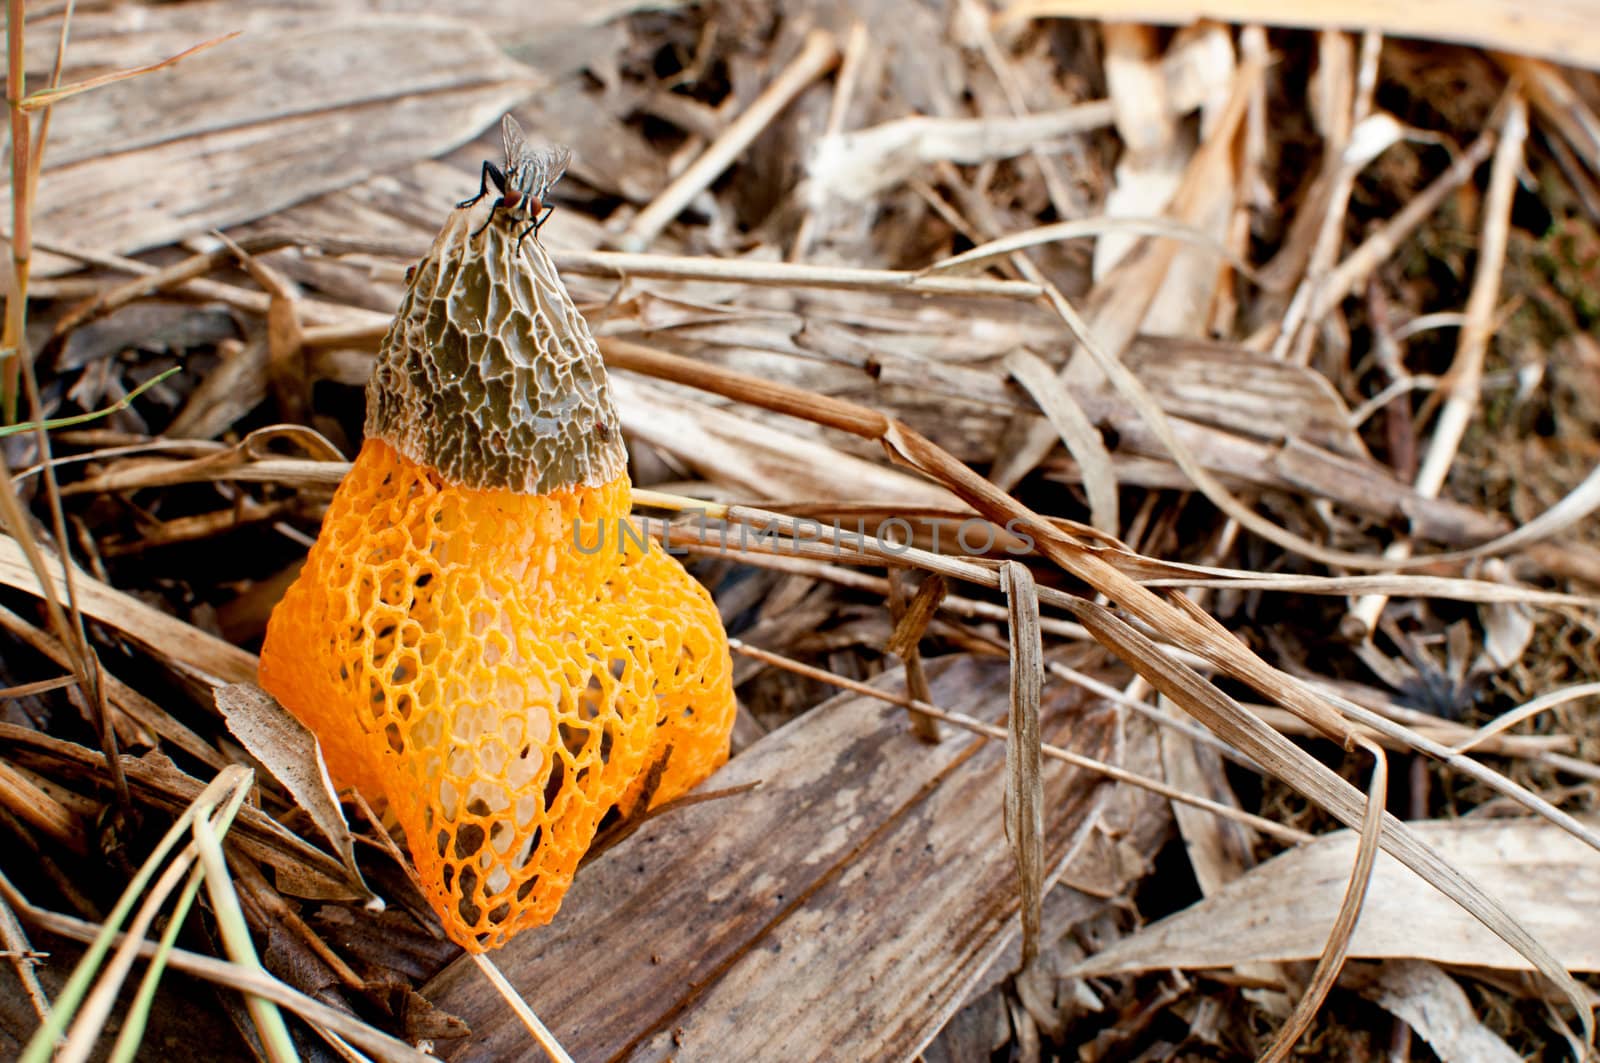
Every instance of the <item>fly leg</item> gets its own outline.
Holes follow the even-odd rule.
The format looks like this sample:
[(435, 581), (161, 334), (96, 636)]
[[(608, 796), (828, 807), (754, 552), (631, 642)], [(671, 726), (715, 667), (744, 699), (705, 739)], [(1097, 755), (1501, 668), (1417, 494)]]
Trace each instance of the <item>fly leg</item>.
[(553, 212), (553, 205), (546, 205), (542, 213), (537, 216), (519, 235), (517, 249), (520, 255), (523, 240), (530, 234), (537, 236), (538, 231)]
[(496, 188), (500, 193), (500, 198), (493, 203), (487, 219), (471, 236), (475, 238), (483, 232), (493, 220), (497, 211), (506, 204), (506, 175), (490, 161), (484, 160), (480, 181), (480, 190), (477, 195), (457, 204), (458, 209), (468, 207), (476, 203), (489, 193), (488, 183), (492, 180)]
[(490, 161), (484, 160), (480, 178), (480, 191), (474, 196), (457, 203), (457, 208), (465, 208), (474, 205), (489, 193), (489, 183), (492, 178), (497, 189), (504, 190), (504, 174)]

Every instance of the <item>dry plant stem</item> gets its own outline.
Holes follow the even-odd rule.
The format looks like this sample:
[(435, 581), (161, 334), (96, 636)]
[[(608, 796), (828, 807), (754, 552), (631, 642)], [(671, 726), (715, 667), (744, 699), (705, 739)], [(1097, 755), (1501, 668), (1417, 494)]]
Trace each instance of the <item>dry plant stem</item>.
[[(1552, 735), (1496, 735), (1487, 738), (1474, 749), (1480, 753), (1528, 759), (1549, 764), (1547, 757), (1561, 755), (1557, 747), (1576, 748), (1576, 740), (1570, 736)], [(1300, 721), (1285, 711), (1272, 706), (1250, 704), (1249, 708), (1281, 733), (1293, 736), (1318, 737)], [(1441, 726), (1431, 727), (1423, 723), (1407, 722), (1410, 733), (1435, 742), (1449, 749), (1455, 749), (1454, 743), (1466, 740), (1462, 727), (1435, 719)], [(1358, 724), (1357, 729), (1362, 736), (1377, 742), (1388, 750), (1406, 753), (1416, 752), (1415, 747), (1390, 735), (1381, 734)], [(1587, 772), (1600, 779), (1600, 766), (1589, 764)]]
[(678, 280), (729, 281), (754, 285), (1003, 298), (1025, 300), (1039, 298), (1040, 290), (1036, 284), (977, 276), (943, 275), (924, 272), (747, 260), (600, 251), (553, 251), (550, 255), (560, 272), (595, 276)]
[(1369, 29), (1363, 36), (1358, 79), (1348, 117), (1339, 136), (1326, 144), (1331, 172), (1331, 192), (1304, 277), (1291, 302), (1273, 352), (1273, 358), (1303, 365), (1308, 364), (1315, 331), (1313, 327), (1303, 327), (1307, 310), (1316, 302), (1314, 296), (1327, 281), (1327, 272), (1333, 265), (1343, 238), (1344, 221), (1355, 179), (1364, 161), (1348, 161), (1343, 158), (1350, 134), (1371, 111), (1382, 41), (1382, 35)]
[(798, 55), (705, 150), (693, 163), (637, 215), (617, 242), (624, 250), (638, 251), (649, 245), (695, 196), (710, 185), (750, 144), (777, 115), (814, 80), (827, 72), (838, 59), (838, 51), (831, 34), (819, 29), (808, 34)]
[(1378, 593), (1415, 598), (1429, 598), (1485, 604), (1518, 603), (1554, 609), (1562, 607), (1593, 609), (1600, 605), (1600, 597), (1549, 591), (1496, 583), (1485, 580), (1441, 577), (1393, 575), (1320, 577), (1314, 576), (1259, 577), (1242, 571), (1217, 568), (1213, 572), (1240, 572), (1235, 578), (1164, 578), (1142, 579), (1140, 583), (1151, 588), (1169, 587), (1202, 590), (1260, 590), (1269, 592), (1337, 596), (1359, 593)]
[(51, 1006), (48, 996), (38, 980), (34, 968), (42, 955), (34, 950), (10, 905), (0, 897), (0, 940), (15, 971), (18, 981), (22, 986), (36, 1015), (42, 1024), (46, 1019)]
[[(59, 89), (64, 68), (65, 56), (71, 27), (76, 8), (76, 0), (68, 0), (63, 14), (50, 81), (51, 90)], [(29, 199), (37, 195), (38, 179), (44, 150), (47, 143), (51, 118), (54, 112), (51, 107), (45, 106), (42, 114), (29, 179)]]
[(1006, 357), (1005, 366), (1009, 374), (1029, 393), (1061, 438), (1068, 451), (1081, 468), (1093, 527), (1114, 538), (1120, 531), (1118, 483), (1110, 454), (1099, 431), (1072, 397), (1065, 384), (1045, 362), (1032, 352), (1019, 348)]
[[(111, 764), (110, 775), (120, 806), (128, 808), (128, 794), (117, 752), (116, 736), (108, 715), (97, 657), (89, 647), (78, 606), (74, 580), (69, 573), (62, 581), (69, 611), (63, 611), (54, 581), (47, 578), (52, 568), (32, 534), (28, 518), (15, 493), (9, 468), (0, 453), (0, 525), (6, 526), (37, 581), (59, 644), (66, 647), (77, 683), (68, 691), (72, 699), (96, 725)], [(53, 472), (46, 467), (46, 484), (60, 541), (65, 541), (64, 520)], [(21, 375), (24, 382), (32, 383), (32, 367), (25, 365)], [(45, 438), (42, 442), (42, 452), (48, 461), (49, 449)], [(38, 407), (36, 393), (30, 388), (36, 411)]]
[(1401, 567), (1405, 561), (1387, 562), (1367, 555), (1323, 547), (1289, 531), (1262, 517), (1239, 500), (1208, 470), (1201, 464), (1187, 445), (1174, 432), (1171, 421), (1144, 384), (1117, 359), (1101, 348), (1092, 336), (1088, 325), (1075, 308), (1052, 286), (1046, 286), (1046, 300), (1056, 311), (1085, 352), (1101, 369), (1117, 390), (1137, 409), (1147, 425), (1166, 448), (1176, 464), (1210, 502), (1247, 529), (1285, 549), (1328, 565), (1367, 568)]
[(283, 420), (290, 423), (307, 422), (310, 380), (299, 310), (300, 294), (293, 282), (246, 251), (224, 233), (214, 231), (212, 235), (233, 253), (241, 266), (268, 295), (267, 324), (268, 363), (267, 374), (269, 389), (276, 399)]
[(1039, 957), (1044, 871), (1042, 745), (1039, 716), (1043, 674), (1042, 638), (1039, 626), (1039, 604), (1031, 571), (1020, 562), (1006, 561), (999, 567), (1001, 589), (1006, 596), (1009, 621), (1010, 698), (1006, 742), (1006, 781), (1004, 797), (1004, 826), (1016, 859), (1022, 936), (1022, 968), (1027, 971)]
[[(1212, 661), (1218, 667), (1264, 692), (1339, 742), (1351, 737), (1336, 713), (1312, 691), (1260, 660), (1211, 617), (1187, 609), (1181, 595), (1170, 601), (1157, 596), (1003, 492), (913, 430), (875, 410), (622, 341), (601, 342), (608, 362), (649, 374), (667, 376), (725, 396), (828, 425), (882, 443), (894, 460), (916, 469), (955, 492), (982, 515), (1000, 525), (1017, 520), (1034, 537), (1041, 552), (1070, 573), (1082, 579), (1178, 645)], [(739, 506), (727, 508), (729, 519), (738, 519)], [(1076, 319), (1076, 314), (1062, 299), (1061, 306)], [(1108, 362), (1113, 372), (1121, 369), (1120, 363)], [(1075, 609), (1075, 600), (1059, 603)]]
[[(226, 766), (227, 761), (201, 738), (145, 696), (134, 690), (110, 673), (101, 671), (109, 700), (129, 719), (219, 771)], [(73, 668), (71, 656), (59, 641), (25, 621), (10, 610), (0, 607), (0, 626), (61, 667), (69, 669)]]
[(553, 1063), (573, 1063), (570, 1056), (509, 982), (490, 957), (483, 953), (471, 953), (472, 957), (486, 978), (525, 1026), (533, 1040)]
[(1328, 943), (1297, 1006), (1262, 1058), (1267, 1063), (1283, 1063), (1309, 1025), (1335, 983), (1342, 968), (1366, 897), (1379, 848), (1387, 790), (1387, 759), (1382, 749), (1362, 739), (1360, 746), (1374, 757), (1374, 770), (1369, 784), (1365, 814), (1361, 824), (1359, 845), (1348, 885), (1330, 933)]
[[(223, 245), (214, 250), (194, 255), (157, 270), (137, 260), (114, 257), (111, 262), (136, 275), (132, 280), (110, 288), (68, 311), (54, 326), (46, 351), (62, 341), (71, 331), (131, 303), (160, 292), (183, 289), (196, 296), (217, 299), (237, 308), (265, 315), (270, 310), (270, 295), (204, 279), (206, 275), (220, 268), (234, 257), (234, 251)], [(377, 330), (375, 338), (382, 336), (393, 316), (305, 299), (301, 308), (308, 324), (349, 327), (352, 321), (364, 321)], [(262, 254), (288, 245), (293, 238), (283, 234), (267, 234), (238, 242), (247, 253)]]
[(80, 855), (87, 853), (89, 848), (83, 827), (75, 816), (6, 761), (0, 759), (0, 804), (10, 810), (16, 817), (52, 839), (70, 851)]
[(57, 678), (16, 685), (0, 689), (0, 700), (14, 699), (32, 696), (75, 685), (78, 680), (73, 676), (64, 676)]
[[(1024, 92), (1018, 81), (1015, 69), (996, 41), (986, 18), (974, 17), (969, 31), (976, 36), (978, 46), (995, 77), (1012, 115), (1019, 118), (1027, 117), (1029, 110)], [(1051, 203), (1058, 216), (1067, 217), (1075, 213), (1073, 199), (1065, 178), (1050, 153), (1043, 146), (1037, 145), (1032, 148), (1031, 153)]]
[[(1166, 217), (1122, 217), (1096, 216), (1075, 219), (1012, 233), (980, 243), (968, 250), (938, 261), (920, 271), (918, 276), (954, 278), (1016, 252), (1045, 244), (1095, 237), (1111, 233), (1123, 233), (1165, 238), (1212, 251), (1240, 274), (1252, 280), (1259, 280), (1259, 273), (1245, 260), (1202, 228)], [(1026, 282), (1010, 282), (1020, 290), (1024, 286), (1032, 288), (1036, 297), (1042, 294), (1037, 285)], [(972, 229), (963, 222), (960, 227), (966, 233)]]
[[(1487, 347), (1492, 332), (1510, 226), (1510, 213), (1528, 130), (1526, 103), (1519, 88), (1514, 87), (1509, 94), (1484, 204), (1484, 219), (1475, 275), (1456, 352), (1444, 386), (1446, 398), (1414, 485), (1418, 494), (1431, 498), (1439, 495), (1479, 403)], [(1347, 639), (1369, 639), (1388, 599), (1381, 595), (1366, 595), (1354, 603), (1340, 628)], [(1412, 555), (1413, 545), (1410, 539), (1399, 539), (1386, 549), (1385, 558), (1402, 561)]]
[[(918, 644), (932, 611), (924, 609), (908, 617), (908, 605), (904, 591), (904, 575), (897, 569), (888, 571), (888, 602), (891, 618), (895, 626), (891, 650), (901, 659), (905, 672), (908, 691), (912, 696), (922, 700), (930, 700), (931, 692), (923, 666)], [(913, 714), (911, 720), (913, 731), (925, 741), (936, 743), (941, 739), (937, 723), (931, 719)], [(929, 580), (943, 580), (937, 574), (928, 576)]]
[(1328, 313), (1367, 280), (1380, 264), (1388, 260), (1428, 217), (1453, 193), (1468, 181), (1480, 165), (1489, 158), (1496, 145), (1496, 134), (1486, 132), (1461, 153), (1448, 169), (1411, 200), (1376, 232), (1365, 240), (1332, 271), (1326, 285), (1320, 289), (1306, 320), (1307, 327), (1315, 328)]
[[(1102, 776), (1111, 780), (1135, 786), (1173, 801), (1189, 805), (1246, 825), (1287, 844), (1298, 844), (1312, 839), (1312, 835), (1248, 812), (1173, 788), (1165, 783), (1051, 744), (1041, 743), (1041, 755)], [(1003, 741), (1007, 739), (1007, 729), (901, 695), (894, 694), (731, 638), (730, 645), (735, 653), (832, 686), (901, 706), (970, 732)]]
[[(31, 212), (39, 159), (30, 145), (30, 123), (24, 106), (23, 5), (20, 0), (7, 0), (8, 102), (11, 110), (14, 289), (8, 295), (4, 346), (11, 353), (0, 366), (0, 400), (6, 425), (16, 422), (18, 382), (27, 392), (41, 458), (45, 465), (45, 483), (58, 549), (65, 551), (69, 541), (59, 488), (49, 463), (50, 443), (26, 334), (26, 313), (32, 237)], [(46, 579), (47, 568), (12, 485), (9, 469), (0, 455), (0, 475), (6, 482), (0, 493), (0, 523), (7, 525), (25, 552), (45, 592), (51, 622), (61, 643), (68, 648), (79, 683), (68, 693), (96, 726), (110, 766), (111, 781), (120, 807), (130, 808), (127, 785), (121, 768), (116, 733), (110, 723), (98, 658), (90, 648), (70, 570), (64, 582), (67, 604), (65, 616)], [(58, 51), (57, 70), (62, 60)]]
[[(1399, 724), (1328, 689), (1319, 688), (1324, 696), (1351, 720), (1369, 728), (1383, 738), (1434, 758), (1450, 768), (1515, 801), (1600, 852), (1600, 832), (1558, 808), (1542, 797), (1501, 774), (1464, 755), (1453, 752), (1449, 746)], [(1552, 754), (1545, 754), (1538, 759), (1548, 762)]]
[(253, 859), (248, 857), (240, 858), (236, 852), (229, 861), (229, 869), (243, 886), (259, 917), (258, 924), (280, 924), (301, 940), (346, 988), (360, 992), (365, 986), (364, 980), (351, 969), (347, 962), (324, 941), (268, 881)]
[[(1190, 449), (1178, 438), (1167, 415), (1141, 381), (1123, 365), (1115, 354), (1102, 347), (1079, 312), (1026, 259), (1012, 258), (1026, 277), (1041, 286), (1047, 305), (1054, 309), (1076, 341), (1078, 350), (1086, 354), (1126, 400), (1130, 401), (1188, 478), (1215, 506), (1250, 530), (1285, 549), (1328, 564), (1369, 568), (1398, 567), (1406, 562), (1384, 562), (1366, 555), (1326, 548), (1301, 537), (1260, 516), (1233, 496), (1224, 485), (1199, 462)], [(1228, 105), (1229, 118), (1218, 120), (1218, 130), (1235, 130), (1247, 94), (1236, 89)], [(1207, 152), (1221, 149), (1224, 138), (1219, 132), (1191, 162), (1191, 171), (1196, 173)], [(1012, 501), (985, 481), (984, 488), (989, 494)]]
[[(842, 131), (860, 79), (869, 41), (867, 27), (861, 21), (853, 21), (847, 37), (824, 130), (824, 136), (836, 136)], [(787, 257), (790, 262), (801, 262), (808, 255), (816, 226), (816, 212), (813, 206), (806, 205)]]
[[(75, 575), (82, 586), (85, 611), (95, 618), (119, 628), (138, 641), (216, 685), (228, 681), (253, 681), (256, 669), (255, 656), (79, 571)], [(44, 562), (48, 579), (42, 587), (36, 569), (28, 564), (23, 546), (7, 536), (0, 536), (0, 582), (39, 596), (47, 593), (44, 587), (62, 588), (64, 581), (61, 562), (53, 557)], [(8, 493), (0, 489), (0, 503), (6, 499)]]
[(1559, 67), (1545, 61), (1504, 53), (1494, 53), (1493, 58), (1510, 72), (1521, 79), (1533, 106), (1561, 135), (1595, 175), (1600, 176), (1600, 120), (1568, 82)]

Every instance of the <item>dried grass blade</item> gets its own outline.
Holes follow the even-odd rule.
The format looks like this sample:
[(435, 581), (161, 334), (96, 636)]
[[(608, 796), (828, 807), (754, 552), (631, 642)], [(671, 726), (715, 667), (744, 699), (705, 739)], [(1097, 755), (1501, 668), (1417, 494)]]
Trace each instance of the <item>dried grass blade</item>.
[[(681, 380), (726, 396), (814, 420), (879, 441), (898, 460), (949, 486), (990, 519), (1022, 521), (1047, 557), (1087, 581), (1186, 650), (1198, 654), (1276, 700), (1340, 742), (1353, 742), (1356, 736), (1332, 708), (1333, 699), (1285, 676), (1242, 646), (1235, 637), (1180, 595), (1170, 601), (1156, 598), (917, 433), (869, 408), (635, 345), (612, 343), (603, 346), (609, 359), (627, 360), (629, 367)], [(1100, 608), (1095, 625), (1086, 623), (1087, 603), (1061, 595), (1058, 603), (1076, 612), (1096, 639), (1124, 654), (1137, 669), (1145, 659), (1174, 670), (1179, 682), (1167, 677), (1155, 684), (1227, 741), (1302, 792), (1319, 796), (1346, 824), (1359, 823), (1361, 803), (1357, 792), (1331, 771), (1239, 707), (1189, 669), (1162, 655), (1152, 642)], [(1386, 820), (1386, 848), (1466, 909), (1551, 978), (1572, 1001), (1581, 999), (1576, 984), (1547, 950), (1476, 885), (1463, 878), (1396, 821)], [(1536, 796), (1520, 791), (1517, 799), (1581, 838), (1592, 839), (1592, 833)], [(1508, 793), (1521, 789), (1463, 757), (1453, 757)], [(1411, 746), (1449, 757), (1448, 750), (1407, 732)], [(1586, 1029), (1592, 1033), (1592, 1015), (1584, 1014)], [(1391, 725), (1367, 712), (1383, 728)]]
[(1037, 284), (986, 277), (942, 276), (922, 272), (798, 263), (602, 251), (553, 250), (551, 256), (560, 272), (625, 279), (634, 278), (741, 283), (750, 285), (883, 292), (908, 292), (932, 295), (967, 296), (1029, 300), (1041, 295)]
[(75, 854), (86, 854), (90, 847), (80, 818), (71, 813), (27, 776), (12, 766), (8, 761), (0, 760), (0, 808), (8, 809), (22, 821)]
[(948, 581), (939, 573), (930, 573), (923, 580), (909, 601), (886, 647), (889, 653), (903, 657), (919, 643), (933, 616), (943, 601), (948, 589)]
[(1434, 560), (1460, 560), (1502, 554), (1523, 548), (1558, 534), (1592, 515), (1600, 506), (1600, 466), (1597, 466), (1568, 494), (1536, 517), (1510, 532), (1472, 548), (1442, 556), (1435, 555)]
[(1109, 217), (1076, 219), (1009, 234), (929, 265), (921, 271), (920, 276), (929, 277), (975, 269), (1016, 252), (1045, 244), (1099, 236), (1109, 233), (1126, 233), (1177, 240), (1212, 251), (1244, 276), (1254, 280), (1258, 277), (1253, 267), (1203, 229), (1168, 218), (1159, 216), (1145, 218), (1135, 217), (1113, 218)]
[(47, 107), (61, 100), (102, 86), (164, 69), (202, 51), (227, 42), (239, 36), (242, 31), (234, 31), (197, 44), (173, 56), (144, 66), (115, 71), (63, 86), (55, 87), (30, 94), (20, 101), (20, 106), (25, 112)]
[[(108, 671), (102, 671), (101, 679), (113, 704), (135, 723), (177, 746), (218, 772), (228, 764), (227, 760), (200, 737), (152, 701), (130, 687)], [(54, 637), (28, 623), (8, 609), (0, 606), (0, 629), (4, 629), (65, 669), (73, 669), (72, 656)]]
[(0, 944), (7, 952), (17, 977), (41, 1023), (45, 1021), (51, 1009), (50, 1001), (34, 970), (35, 965), (41, 955), (34, 950), (10, 905), (0, 897)]
[(1031, 571), (1019, 561), (1006, 561), (1000, 567), (1001, 587), (1007, 598), (1010, 639), (1010, 705), (1006, 743), (1005, 832), (1015, 854), (1019, 880), (1023, 970), (1027, 970), (1039, 957), (1044, 869), (1042, 752), (1039, 716), (1043, 677), (1042, 637), (1039, 624), (1039, 604)]
[(1500, 53), (1492, 56), (1511, 73), (1520, 77), (1534, 107), (1561, 135), (1596, 175), (1600, 175), (1600, 118), (1584, 101), (1564, 76), (1560, 69), (1552, 64), (1522, 56)]
[[(82, 609), (87, 615), (119, 629), (158, 652), (216, 681), (253, 681), (256, 671), (255, 656), (78, 571), (74, 572)], [(9, 536), (0, 536), (0, 583), (40, 596), (50, 592), (58, 593), (64, 582), (63, 568), (59, 560), (38, 555), (47, 578), (42, 589), (37, 571), (29, 562), (23, 545)], [(0, 501), (9, 493), (0, 489)]]
[(1480, 0), (1471, 4), (1302, 3), (1264, 3), (1259, 0), (1146, 0), (1133, 6), (1114, 0), (1012, 0), (996, 18), (1003, 25), (1040, 18), (1103, 19), (1140, 19), (1153, 23), (1184, 26), (1201, 19), (1232, 23), (1258, 21), (1272, 27), (1304, 29), (1374, 28), (1396, 37), (1442, 41), (1534, 54), (1575, 66), (1600, 68), (1600, 34), (1584, 16), (1592, 10), (1584, 3), (1532, 7), (1517, 0)]
[(1004, 363), (1007, 370), (1033, 398), (1061, 438), (1068, 451), (1080, 467), (1091, 510), (1091, 522), (1096, 529), (1113, 537), (1120, 535), (1119, 494), (1117, 478), (1110, 454), (1099, 432), (1073, 398), (1065, 384), (1045, 362), (1032, 352), (1019, 348), (1008, 355)]
[[(932, 696), (920, 654), (919, 643), (942, 593), (943, 579), (937, 574), (930, 574), (927, 583), (908, 603), (904, 592), (905, 574), (896, 568), (887, 572), (889, 588), (888, 603), (894, 626), (887, 650), (901, 659), (904, 668), (908, 693), (917, 700), (930, 701)], [(937, 722), (926, 715), (911, 713), (911, 725), (914, 732), (925, 741), (937, 743), (941, 738)]]
[[(206, 819), (197, 816), (192, 822), (191, 831), (205, 875), (205, 884), (210, 898), (220, 937), (234, 965), (267, 976), (256, 954), (248, 926), (230, 876), (218, 836)], [(266, 997), (247, 992), (245, 1002), (267, 1055), (275, 1063), (288, 1063), (299, 1059), (284, 1020), (276, 1004)]]
[(1562, 593), (1477, 579), (1394, 574), (1326, 577), (1259, 573), (1215, 567), (1163, 562), (1154, 570), (1144, 560), (1130, 556), (1127, 570), (1138, 579), (1140, 571), (1194, 572), (1194, 576), (1160, 575), (1139, 580), (1145, 587), (1199, 588), (1223, 590), (1256, 590), (1282, 593), (1339, 596), (1361, 593), (1376, 593), (1413, 598), (1431, 598), (1483, 604), (1521, 604), (1551, 608), (1568, 607), (1592, 610), (1600, 605), (1600, 596)]
[(1387, 759), (1382, 748), (1364, 740), (1360, 743), (1374, 758), (1374, 771), (1369, 784), (1367, 801), (1360, 832), (1360, 842), (1347, 889), (1329, 936), (1328, 944), (1317, 964), (1305, 993), (1263, 1057), (1267, 1063), (1279, 1063), (1287, 1057), (1312, 1020), (1339, 976), (1370, 884), (1379, 848), (1388, 777)]
[(1458, 754), (1464, 753), (1524, 721), (1559, 705), (1584, 697), (1600, 697), (1600, 681), (1573, 685), (1548, 692), (1499, 716), (1473, 733), (1468, 739), (1451, 747), (1451, 752)]
[[(178, 853), (143, 900), (123, 939), (79, 1014), (67, 1044), (57, 1057), (60, 1063), (85, 1060), (99, 1038), (149, 928), (180, 879), (189, 874), (189, 882), (175, 907), (163, 937), (174, 937), (183, 924), (203, 876), (192, 845)], [(148, 1019), (148, 1006), (163, 968), (159, 960), (146, 970), (135, 1005), (130, 1008), (113, 1055), (125, 1053), (129, 1059), (136, 1050)], [(250, 791), (254, 778), (246, 773), (218, 797), (210, 797), (203, 793), (195, 802), (196, 818), (215, 818), (214, 826), (225, 833)], [(219, 811), (216, 802), (225, 800)]]
[(1369, 278), (1379, 265), (1388, 260), (1434, 211), (1471, 178), (1481, 164), (1488, 159), (1496, 146), (1497, 134), (1488, 131), (1463, 150), (1448, 169), (1407, 202), (1405, 206), (1340, 262), (1329, 275), (1326, 284), (1319, 288), (1307, 319), (1308, 328), (1318, 324), (1332, 308), (1341, 302)]

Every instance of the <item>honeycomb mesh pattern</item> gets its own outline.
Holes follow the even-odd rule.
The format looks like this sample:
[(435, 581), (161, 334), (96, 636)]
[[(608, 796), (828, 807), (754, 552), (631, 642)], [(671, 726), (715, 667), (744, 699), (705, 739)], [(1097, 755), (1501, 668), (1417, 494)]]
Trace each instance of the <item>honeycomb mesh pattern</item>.
[(598, 487), (576, 486), (541, 495), (456, 486), (377, 439), (370, 439), (338, 489), (302, 573), (271, 617), (261, 657), (261, 683), (320, 737), (334, 782), (386, 803), (404, 830), (423, 887), (453, 939), (472, 952), (498, 947), (519, 930), (549, 922), (602, 821), (613, 808), (623, 816), (683, 794), (725, 761), (734, 708), (728, 645), (711, 597), (663, 549), (622, 533), (631, 493), (626, 475)]

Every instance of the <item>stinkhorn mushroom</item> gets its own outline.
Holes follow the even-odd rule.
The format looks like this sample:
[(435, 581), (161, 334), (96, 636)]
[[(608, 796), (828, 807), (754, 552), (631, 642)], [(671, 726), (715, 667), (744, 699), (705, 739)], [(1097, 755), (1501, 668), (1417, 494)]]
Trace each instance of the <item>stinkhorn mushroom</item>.
[(403, 830), (423, 888), (451, 937), (471, 952), (499, 947), (520, 930), (550, 922), (602, 820), (614, 810), (623, 818), (681, 795), (725, 761), (734, 712), (728, 642), (711, 597), (662, 547), (642, 541), (628, 521), (631, 488), (618, 422), (597, 346), (543, 248), (516, 210), (496, 210), (476, 229), (473, 207), (455, 209), (408, 286), (367, 388), (367, 440), (334, 497), (304, 568), (270, 618), (260, 660), (260, 682), (319, 737), (333, 781), (386, 804)]

